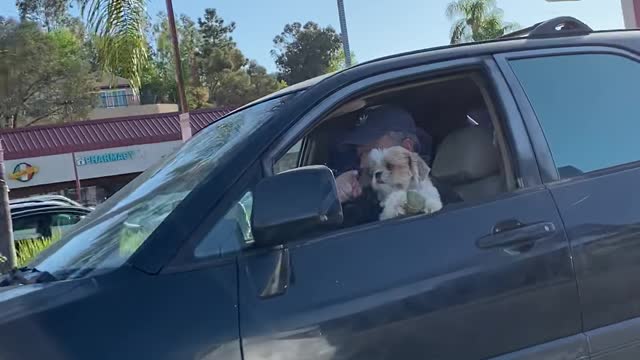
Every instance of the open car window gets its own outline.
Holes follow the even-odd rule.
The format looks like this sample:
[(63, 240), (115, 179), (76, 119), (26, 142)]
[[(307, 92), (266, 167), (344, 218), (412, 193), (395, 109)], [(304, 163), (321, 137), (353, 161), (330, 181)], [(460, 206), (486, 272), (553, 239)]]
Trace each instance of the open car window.
[[(368, 111), (388, 105), (407, 112), (415, 124), (415, 134), (395, 133), (394, 138), (410, 139), (413, 146), (412, 151), (430, 167), (430, 178), (437, 185), (443, 205), (486, 200), (515, 188), (512, 171), (507, 163), (505, 143), (495, 125), (500, 123), (495, 112), (484, 74), (479, 71), (467, 71), (459, 73), (400, 85), (385, 89), (377, 89), (357, 100), (351, 100), (324, 118), (310, 130), (305, 129), (304, 146), (300, 147), (300, 140), (292, 145), (287, 152), (275, 162), (274, 174), (299, 166), (324, 165), (330, 168), (339, 181), (342, 174), (357, 170), (360, 184), (371, 183), (363, 178), (369, 170), (362, 167), (364, 153), (356, 146), (344, 141), (351, 133), (364, 125)], [(345, 227), (377, 220), (376, 216), (368, 213), (362, 217), (369, 220), (350, 221), (352, 213), (360, 213), (363, 208), (375, 207), (381, 204), (370, 185), (368, 191), (363, 191), (367, 199), (350, 199), (341, 204), (345, 213)]]

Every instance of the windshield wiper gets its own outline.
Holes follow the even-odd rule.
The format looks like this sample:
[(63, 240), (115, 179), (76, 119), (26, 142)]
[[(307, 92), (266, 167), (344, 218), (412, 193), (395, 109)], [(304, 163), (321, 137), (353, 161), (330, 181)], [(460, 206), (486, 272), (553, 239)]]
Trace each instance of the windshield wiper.
[(59, 280), (50, 273), (37, 270), (36, 268), (24, 267), (14, 269), (7, 273), (0, 276), (0, 287), (5, 287), (15, 285), (23, 285), (39, 283), (46, 283), (51, 282)]

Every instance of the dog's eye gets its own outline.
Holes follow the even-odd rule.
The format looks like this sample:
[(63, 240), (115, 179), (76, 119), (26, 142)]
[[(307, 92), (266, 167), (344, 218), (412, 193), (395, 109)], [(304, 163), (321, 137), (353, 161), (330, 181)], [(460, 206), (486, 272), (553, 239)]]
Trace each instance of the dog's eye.
[(393, 167), (394, 166), (390, 163), (388, 163), (386, 164), (386, 168), (388, 171), (392, 171)]

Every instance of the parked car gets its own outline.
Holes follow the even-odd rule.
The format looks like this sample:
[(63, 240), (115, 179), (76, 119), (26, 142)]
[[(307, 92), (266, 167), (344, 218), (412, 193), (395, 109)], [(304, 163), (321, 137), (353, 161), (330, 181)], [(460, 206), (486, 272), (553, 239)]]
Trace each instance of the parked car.
[(84, 207), (65, 205), (60, 205), (55, 202), (47, 202), (35, 207), (22, 204), (11, 206), (14, 240), (16, 243), (16, 248), (19, 249), (20, 241), (41, 238), (58, 238), (72, 226), (89, 214), (91, 210)]
[(91, 209), (80, 206), (69, 205), (65, 202), (53, 201), (44, 201), (28, 202), (18, 201), (10, 205), (13, 229), (13, 235), (15, 248), (19, 264), (28, 262), (36, 255), (51, 244), (61, 238), (63, 234), (91, 212)]
[[(640, 271), (640, 158), (638, 108), (640, 89), (640, 31), (594, 31), (574, 18), (557, 18), (494, 41), (443, 47), (391, 56), (298, 84), (242, 107), (201, 131), (163, 162), (145, 172), (86, 217), (27, 268), (4, 277), (0, 294), (0, 353), (2, 358), (31, 359), (389, 359), (637, 359), (640, 355), (640, 288), (635, 277)], [(339, 159), (355, 155), (340, 147), (340, 135), (367, 120), (361, 110), (389, 103), (406, 109), (431, 138), (431, 176), (449, 185), (463, 200), (434, 213), (347, 226), (348, 206), (338, 201), (333, 173), (342, 171)]]
[(55, 201), (38, 201), (36, 202), (30, 202), (10, 203), (10, 208), (12, 212), (16, 212), (32, 210), (44, 209), (52, 207), (61, 207), (74, 206), (63, 202)]
[(49, 202), (53, 201), (62, 203), (68, 205), (80, 207), (82, 206), (81, 204), (64, 196), (60, 195), (38, 195), (25, 198), (21, 198), (9, 200), (11, 205), (15, 205), (29, 203), (36, 203)]

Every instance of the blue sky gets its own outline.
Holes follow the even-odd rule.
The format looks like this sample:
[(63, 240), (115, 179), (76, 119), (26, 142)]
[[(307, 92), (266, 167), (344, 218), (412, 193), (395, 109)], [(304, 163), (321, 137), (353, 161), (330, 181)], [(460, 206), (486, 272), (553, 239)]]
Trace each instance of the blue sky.
[[(444, 14), (449, 0), (344, 0), (345, 4), (350, 44), (359, 62), (399, 52), (447, 44), (451, 24)], [(339, 29), (336, 0), (196, 0), (173, 0), (176, 14), (186, 14), (194, 18), (201, 16), (205, 7), (215, 7), (225, 20), (236, 22), (237, 26), (233, 36), (246, 57), (256, 60), (270, 71), (276, 70), (270, 53), (273, 37), (280, 32), (286, 23), (297, 21), (303, 23), (310, 20)], [(556, 16), (568, 15), (577, 17), (596, 29), (624, 28), (620, 0), (588, 0), (551, 3), (541, 0), (498, 0), (498, 6), (504, 10), (506, 20), (516, 22), (524, 26)], [(0, 15), (17, 16), (13, 0), (0, 0)], [(154, 15), (165, 8), (165, 0), (149, 0), (149, 13)]]

